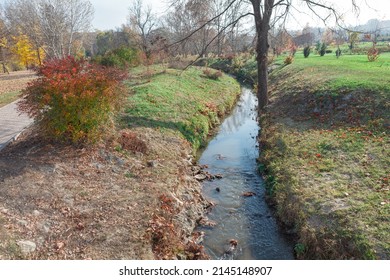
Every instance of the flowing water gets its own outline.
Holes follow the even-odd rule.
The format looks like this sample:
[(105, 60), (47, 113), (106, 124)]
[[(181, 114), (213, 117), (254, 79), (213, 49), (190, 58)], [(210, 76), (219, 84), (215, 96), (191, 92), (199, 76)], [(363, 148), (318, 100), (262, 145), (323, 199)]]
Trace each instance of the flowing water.
[[(265, 193), (264, 182), (257, 172), (256, 167), (256, 159), (259, 154), (257, 139), (259, 128), (256, 120), (257, 114), (256, 110), (257, 100), (251, 89), (243, 88), (241, 97), (231, 116), (223, 122), (218, 133), (203, 152), (199, 160), (199, 164), (208, 166), (207, 171), (212, 174), (222, 174), (224, 179), (205, 182), (203, 186), (203, 191), (206, 198), (216, 203), (208, 217), (212, 221), (217, 223), (215, 227), (203, 227), (198, 230), (205, 232), (203, 244), (208, 254), (214, 259), (228, 259), (255, 260), (259, 259), (278, 260), (293, 259), (293, 249), (291, 244), (280, 231), (275, 219), (265, 200)], [(232, 247), (228, 244), (232, 239), (237, 240), (239, 245), (230, 253)], [(250, 197), (243, 197), (244, 192), (251, 192), (257, 194)]]

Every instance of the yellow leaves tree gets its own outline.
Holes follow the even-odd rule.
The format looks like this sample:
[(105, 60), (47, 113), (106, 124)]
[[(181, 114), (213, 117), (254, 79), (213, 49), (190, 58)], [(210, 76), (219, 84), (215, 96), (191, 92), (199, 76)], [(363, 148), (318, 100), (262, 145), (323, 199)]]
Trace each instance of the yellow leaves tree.
[(41, 48), (37, 49), (35, 49), (33, 45), (29, 40), (29, 38), (25, 35), (19, 35), (14, 37), (13, 38), (15, 42), (15, 43), (11, 50), (21, 64), (27, 68), (32, 65), (40, 65), (43, 53), (43, 52)]

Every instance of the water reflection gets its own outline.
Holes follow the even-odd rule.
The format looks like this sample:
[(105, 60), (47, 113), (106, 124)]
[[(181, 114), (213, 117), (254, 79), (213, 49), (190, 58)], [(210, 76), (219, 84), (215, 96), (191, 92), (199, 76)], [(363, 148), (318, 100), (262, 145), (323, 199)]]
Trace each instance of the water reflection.
[[(214, 228), (205, 228), (199, 229), (205, 232), (205, 247), (210, 256), (215, 259), (240, 259), (244, 260), (257, 259), (293, 259), (292, 246), (280, 232), (275, 219), (264, 199), (265, 192), (262, 179), (257, 173), (255, 161), (258, 155), (258, 151), (256, 137), (259, 129), (256, 120), (256, 111), (257, 99), (249, 89), (244, 88), (241, 98), (231, 116), (224, 121), (217, 136), (211, 141), (199, 160), (201, 164), (208, 164), (210, 173), (224, 175), (222, 180), (204, 183), (204, 193), (207, 198), (218, 204), (209, 215), (209, 219), (218, 223)], [(230, 254), (229, 242), (231, 239), (238, 240), (238, 247)], [(249, 197), (244, 197), (243, 192), (253, 192), (257, 196)]]

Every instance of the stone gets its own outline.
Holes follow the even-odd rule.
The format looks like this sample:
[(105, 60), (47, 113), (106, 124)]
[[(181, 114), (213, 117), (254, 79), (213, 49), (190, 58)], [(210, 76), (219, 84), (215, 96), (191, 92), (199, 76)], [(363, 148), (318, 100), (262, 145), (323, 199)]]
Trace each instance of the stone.
[(242, 195), (245, 197), (249, 197), (256, 196), (256, 193), (252, 192), (246, 192)]
[(44, 222), (39, 225), (40, 230), (42, 230), (45, 234), (46, 232), (46, 234), (50, 232), (50, 223), (48, 222)]
[(20, 248), (22, 252), (22, 253), (27, 254), (34, 252), (36, 249), (36, 244), (34, 242), (30, 241), (21, 240), (23, 241), (18, 241), (17, 243)]
[(157, 167), (157, 161), (148, 161), (147, 164), (148, 167), (153, 168)]
[(41, 214), (40, 211), (36, 210), (34, 210), (33, 213), (34, 216), (39, 216)]
[(203, 181), (207, 179), (207, 176), (204, 174), (198, 174), (194, 176), (196, 180), (201, 181)]
[(25, 220), (17, 220), (17, 222), (19, 225), (26, 226), (28, 225), (28, 222)]

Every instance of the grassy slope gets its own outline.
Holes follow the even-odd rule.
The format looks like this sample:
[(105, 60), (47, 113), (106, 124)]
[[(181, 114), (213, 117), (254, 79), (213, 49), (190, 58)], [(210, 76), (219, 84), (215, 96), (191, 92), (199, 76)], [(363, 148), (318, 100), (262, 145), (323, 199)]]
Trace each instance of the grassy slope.
[(151, 81), (141, 81), (136, 72), (133, 76), (138, 83), (132, 86), (135, 93), (130, 99), (130, 104), (126, 112), (125, 122), (130, 126), (143, 126), (178, 131), (189, 141), (190, 141), (195, 149), (199, 148), (207, 139), (212, 128), (219, 124), (219, 118), (231, 109), (240, 92), (239, 84), (233, 79), (225, 75), (217, 81), (212, 80), (204, 76), (200, 70), (195, 68), (192, 68), (184, 72), (172, 69), (162, 70), (161, 73), (154, 75)]
[(390, 67), (390, 54), (383, 54), (377, 62), (368, 63), (365, 56), (344, 56), (337, 60), (334, 55), (322, 57), (315, 56), (305, 59), (298, 55), (294, 63), (274, 72), (271, 76), (271, 103), (269, 113), (262, 119), (264, 130), (262, 138), (264, 152), (262, 157), (265, 162), (270, 191), (274, 195), (279, 215), (284, 222), (294, 227), (300, 238), (296, 248), (297, 254), (302, 258), (390, 258), (390, 218), (389, 169), (390, 163), (388, 131), (389, 127)]

